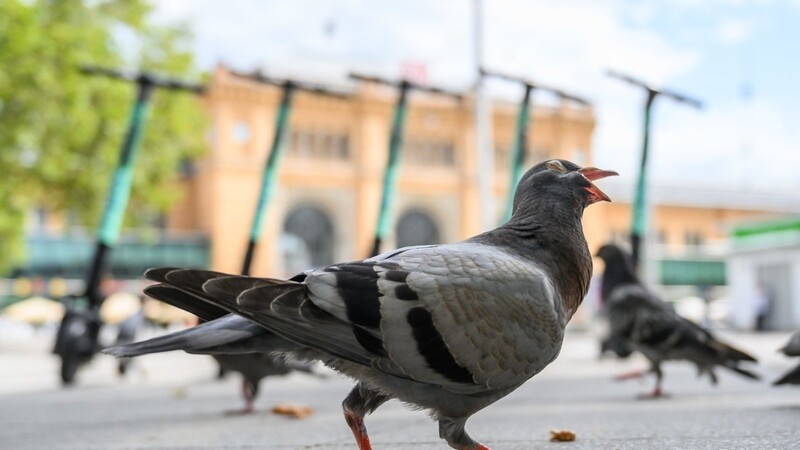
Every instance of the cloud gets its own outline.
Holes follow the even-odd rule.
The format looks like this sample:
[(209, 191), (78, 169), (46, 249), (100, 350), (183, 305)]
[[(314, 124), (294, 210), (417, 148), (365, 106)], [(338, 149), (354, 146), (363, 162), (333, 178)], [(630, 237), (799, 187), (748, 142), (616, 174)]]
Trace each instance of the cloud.
[(787, 163), (791, 168), (798, 163), (797, 151), (800, 135), (786, 123), (778, 108), (768, 99), (755, 97), (752, 101), (723, 104), (706, 111), (695, 112), (690, 110), (670, 115), (656, 135), (653, 166), (658, 168), (653, 177), (663, 180), (698, 185), (743, 189), (752, 188), (789, 188), (800, 185), (800, 176), (793, 170), (787, 170)]
[(728, 45), (738, 44), (747, 40), (753, 32), (755, 27), (753, 23), (740, 19), (727, 19), (722, 21), (717, 25), (716, 32), (716, 39), (723, 44)]
[[(317, 0), (273, 1), (243, 0), (222, 3), (214, 0), (160, 0), (155, 3), (160, 19), (170, 21), (187, 21), (195, 27), (200, 62), (208, 67), (221, 59), (249, 65), (283, 57), (294, 57), (299, 65), (304, 59), (345, 60), (355, 65), (400, 66), (402, 61), (416, 59), (429, 64), (432, 77), (461, 84), (473, 75), (472, 1), (466, 0), (441, 1), (410, 0), (400, 3), (373, 2), (364, 0), (343, 0), (327, 2)], [(595, 79), (599, 77), (597, 67), (614, 66), (620, 68), (646, 67), (642, 75), (662, 80), (685, 70), (695, 59), (691, 52), (674, 50), (654, 32), (643, 30), (630, 30), (620, 26), (618, 15), (624, 4), (620, 2), (528, 2), (520, 0), (497, 0), (485, 3), (485, 45), (487, 62), (512, 70), (544, 76), (579, 78), (569, 73), (592, 73)], [(335, 24), (334, 33), (326, 34), (327, 24)]]
[[(658, 85), (683, 86), (675, 81), (691, 80), (717, 44), (732, 47), (752, 37), (757, 22), (734, 3), (679, 0), (642, 5), (623, 0), (599, 2), (586, 0), (560, 1), (484, 0), (485, 62), (488, 67), (551, 84), (594, 100), (597, 122), (594, 143), (595, 163), (613, 168), (632, 179), (640, 152), (643, 93), (605, 75), (607, 67), (626, 72)], [(455, 89), (467, 88), (474, 80), (473, 1), (467, 0), (380, 2), (365, 0), (304, 0), (282, 1), (244, 0), (221, 2), (214, 0), (159, 0), (156, 4), (160, 20), (189, 22), (195, 29), (199, 59), (207, 69), (219, 61), (247, 70), (261, 64), (273, 75), (339, 79), (351, 68), (397, 78), (404, 62), (425, 63), (432, 83)], [(797, 164), (798, 135), (783, 125), (785, 113), (766, 97), (741, 104), (725, 99), (713, 103), (721, 106), (698, 113), (682, 106), (676, 107), (666, 99), (657, 101), (653, 137), (653, 178), (728, 184), (757, 162), (775, 173), (760, 172), (749, 176), (753, 183), (799, 183), (779, 160), (760, 161), (761, 154), (776, 154)], [(494, 94), (516, 99), (521, 89), (510, 84), (491, 83)], [(702, 21), (678, 20), (694, 12)], [(707, 166), (716, 163), (721, 170), (709, 172)]]

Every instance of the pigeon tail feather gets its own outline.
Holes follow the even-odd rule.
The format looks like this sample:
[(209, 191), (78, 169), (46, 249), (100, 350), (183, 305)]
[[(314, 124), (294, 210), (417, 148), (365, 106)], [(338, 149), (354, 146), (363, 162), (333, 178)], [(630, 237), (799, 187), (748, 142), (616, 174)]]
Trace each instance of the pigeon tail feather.
[(729, 345), (720, 342), (724, 356), (728, 360), (737, 361), (741, 361), (758, 362), (756, 358), (744, 352)]
[(800, 384), (800, 364), (792, 370), (788, 372), (779, 379), (774, 382), (773, 385), (794, 384)]
[(760, 380), (760, 376), (754, 372), (744, 369), (740, 367), (735, 363), (730, 362), (725, 364), (724, 363), (724, 367), (737, 373), (748, 378), (756, 380)]
[(101, 352), (117, 357), (132, 357), (146, 354), (182, 350), (189, 352), (199, 352), (204, 349), (232, 343), (263, 334), (263, 328), (254, 323), (234, 315), (230, 315), (221, 319), (201, 324), (195, 327), (136, 343), (106, 348)]

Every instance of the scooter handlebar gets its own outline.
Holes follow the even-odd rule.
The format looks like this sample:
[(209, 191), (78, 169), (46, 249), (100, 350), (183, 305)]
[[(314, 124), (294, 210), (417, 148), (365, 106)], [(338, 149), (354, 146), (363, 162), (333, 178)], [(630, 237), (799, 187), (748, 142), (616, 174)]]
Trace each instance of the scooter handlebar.
[(148, 72), (136, 72), (88, 65), (84, 65), (80, 67), (82, 73), (89, 75), (105, 76), (111, 78), (143, 84), (147, 84), (158, 87), (173, 90), (182, 90), (197, 93), (201, 93), (205, 91), (205, 86), (198, 84), (190, 83), (179, 80), (158, 75)]

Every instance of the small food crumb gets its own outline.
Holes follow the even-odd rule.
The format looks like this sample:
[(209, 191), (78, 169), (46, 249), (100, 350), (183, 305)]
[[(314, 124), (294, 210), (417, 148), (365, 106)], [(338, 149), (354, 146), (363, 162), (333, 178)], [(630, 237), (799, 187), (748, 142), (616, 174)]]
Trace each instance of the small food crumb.
[(295, 404), (287, 403), (283, 403), (277, 405), (273, 407), (272, 412), (276, 414), (286, 415), (295, 418), (301, 419), (309, 416), (314, 413), (313, 409), (309, 407)]
[(173, 393), (173, 397), (177, 399), (183, 399), (187, 397), (188, 395), (187, 389), (184, 387), (178, 387), (174, 389)]
[(575, 441), (576, 437), (575, 431), (567, 430), (550, 430), (550, 435), (551, 433), (550, 440), (552, 442), (570, 442)]

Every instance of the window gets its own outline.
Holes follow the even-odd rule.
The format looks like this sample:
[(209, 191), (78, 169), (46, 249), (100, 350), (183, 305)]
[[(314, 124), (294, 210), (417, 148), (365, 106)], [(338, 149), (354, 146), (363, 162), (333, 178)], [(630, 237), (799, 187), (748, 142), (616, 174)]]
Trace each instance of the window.
[(551, 153), (549, 149), (545, 147), (535, 147), (531, 150), (529, 149), (527, 157), (528, 166), (532, 166), (541, 162), (551, 159)]
[(588, 153), (584, 150), (579, 148), (572, 151), (571, 158), (572, 161), (577, 164), (581, 166), (584, 166), (586, 162), (586, 153)]
[(295, 130), (291, 134), (287, 153), (292, 156), (311, 159), (334, 160), (343, 160), (349, 158), (350, 154), (350, 146), (349, 137), (346, 133), (340, 132), (333, 132), (301, 130)]
[(630, 232), (626, 230), (622, 229), (613, 229), (609, 231), (609, 236), (608, 238), (610, 242), (619, 244), (624, 243), (628, 243), (630, 238)]
[(45, 232), (47, 228), (48, 217), (48, 213), (46, 209), (42, 207), (36, 207), (29, 213), (29, 217), (28, 232), (31, 234), (40, 234)]
[(437, 244), (441, 242), (441, 239), (438, 227), (432, 217), (424, 211), (413, 209), (404, 213), (397, 222), (396, 233), (397, 247), (403, 247), (417, 245)]
[(690, 230), (691, 231), (686, 231), (684, 236), (685, 238), (685, 245), (690, 246), (698, 246), (704, 244), (704, 238), (701, 232)]
[[(511, 167), (512, 144), (503, 145), (497, 144), (495, 147), (495, 167), (501, 170), (507, 170)], [(529, 148), (526, 156), (524, 168), (526, 169), (547, 160), (551, 158), (550, 150), (545, 147), (537, 147), (533, 149)]]
[(494, 155), (495, 165), (495, 169), (499, 168), (505, 170), (509, 167), (510, 144), (495, 144), (495, 151)]
[(449, 140), (439, 139), (412, 139), (407, 141), (404, 150), (404, 161), (410, 164), (415, 165), (452, 166), (455, 164), (455, 148), (453, 142)]
[[(756, 283), (753, 292), (749, 294), (753, 303), (753, 313), (757, 317), (753, 317), (757, 329), (766, 330), (782, 329), (787, 330), (796, 328), (793, 321), (796, 311), (792, 300), (795, 284), (792, 274), (793, 270), (792, 263), (787, 261), (774, 261), (766, 264), (759, 264), (754, 266)], [(763, 317), (758, 321), (759, 315)]]

